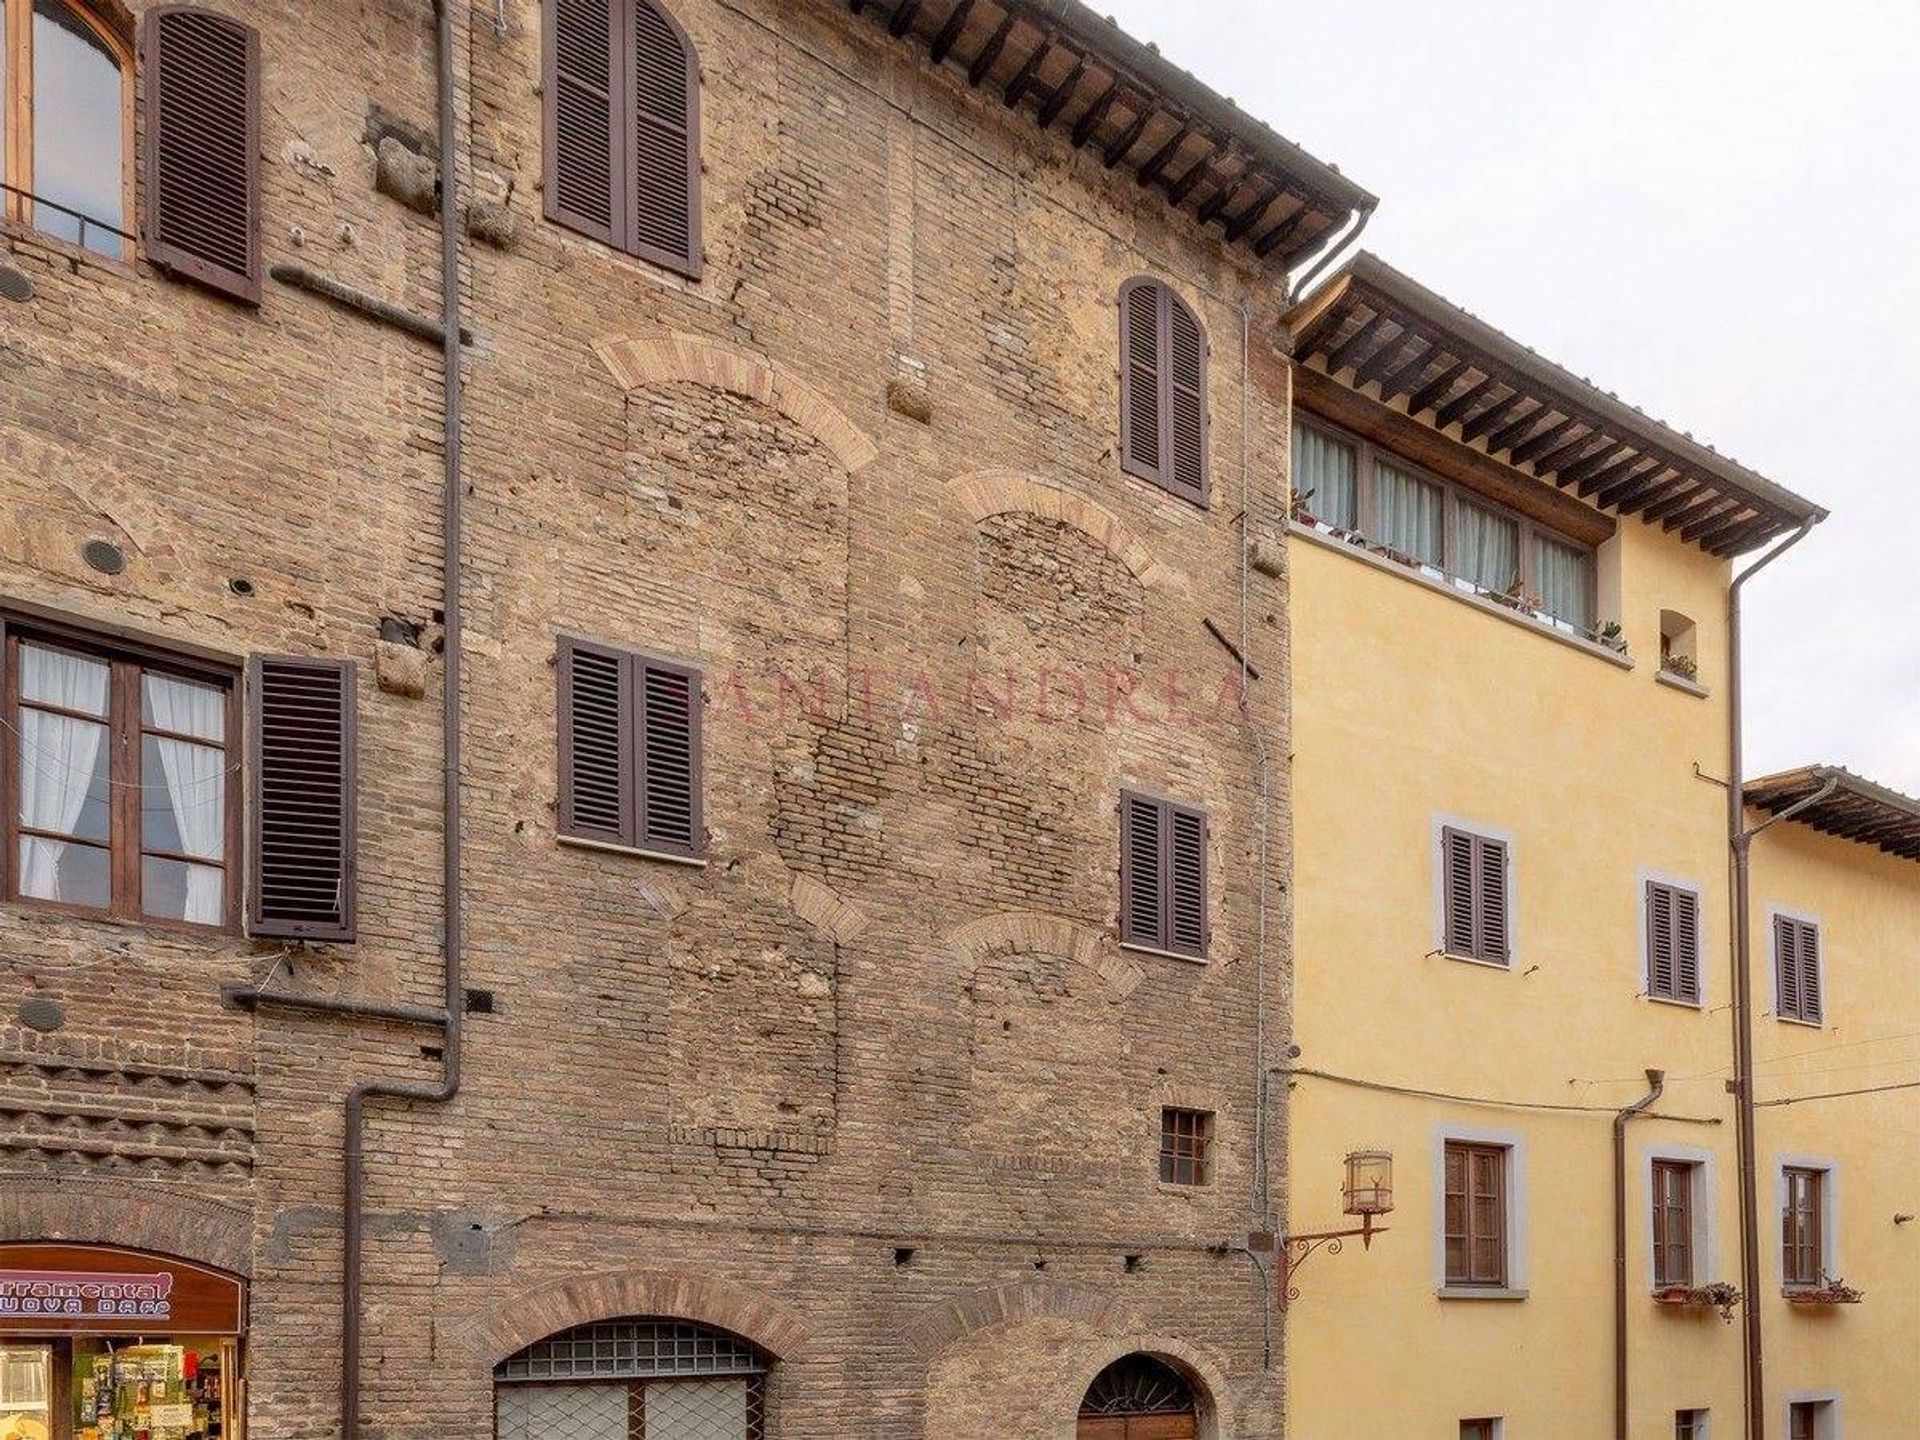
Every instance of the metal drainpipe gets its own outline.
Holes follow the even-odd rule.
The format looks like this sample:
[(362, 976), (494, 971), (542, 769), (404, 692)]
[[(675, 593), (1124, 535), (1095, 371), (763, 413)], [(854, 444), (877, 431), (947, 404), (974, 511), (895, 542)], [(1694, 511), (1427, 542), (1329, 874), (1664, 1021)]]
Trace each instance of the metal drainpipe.
[(1734, 579), (1728, 591), (1729, 771), (1727, 797), (1727, 822), (1733, 874), (1732, 919), (1733, 943), (1733, 1013), (1735, 1060), (1733, 1086), (1736, 1098), (1741, 1245), (1745, 1387), (1742, 1395), (1747, 1440), (1764, 1440), (1766, 1428), (1760, 1286), (1758, 1191), (1752, 1064), (1752, 1004), (1750, 924), (1750, 843), (1744, 813), (1741, 594), (1746, 583), (1807, 536), (1818, 522), (1818, 516), (1804, 520), (1798, 531)]
[(1304, 295), (1313, 282), (1337, 259), (1356, 245), (1367, 226), (1377, 205), (1376, 201), (1359, 209), (1357, 221), (1346, 235), (1329, 246), (1297, 280), (1289, 283), (1286, 290), (1286, 302), (1291, 305)]
[(360, 1429), (361, 1290), (364, 1243), (364, 1130), (366, 1101), (380, 1098), (441, 1104), (453, 1098), (459, 1089), (463, 1017), (460, 766), (461, 710), (461, 390), (458, 184), (451, 0), (436, 0), (437, 98), (440, 166), (443, 362), (443, 815), (444, 1037), (442, 1078), (438, 1085), (357, 1084), (345, 1101), (345, 1155), (341, 1393), (341, 1440), (358, 1440)]
[(1645, 1072), (1650, 1086), (1647, 1095), (1617, 1113), (1612, 1121), (1614, 1238), (1614, 1440), (1629, 1440), (1629, 1397), (1627, 1243), (1627, 1170), (1626, 1127), (1631, 1120), (1658, 1100), (1664, 1090), (1664, 1071), (1650, 1068)]

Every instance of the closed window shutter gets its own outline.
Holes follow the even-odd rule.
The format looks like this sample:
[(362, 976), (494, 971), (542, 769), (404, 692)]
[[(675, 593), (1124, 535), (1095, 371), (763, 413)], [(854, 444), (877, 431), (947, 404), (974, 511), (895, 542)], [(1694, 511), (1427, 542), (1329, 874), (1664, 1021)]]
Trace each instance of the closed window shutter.
[(253, 935), (307, 939), (352, 940), (355, 926), (355, 830), (356, 667), (350, 661), (256, 656), (249, 665), (248, 709), (252, 815), (249, 931)]
[(698, 852), (701, 832), (699, 729), (700, 699), (697, 673), (688, 669), (635, 659), (634, 668), (642, 709), (640, 844), (644, 847), (692, 856)]
[(1122, 324), (1122, 425), (1123, 469), (1158, 482), (1162, 475), (1162, 427), (1160, 322), (1162, 289), (1155, 283), (1142, 281), (1132, 283), (1123, 293), (1121, 310)]
[(1449, 828), (1443, 831), (1443, 903), (1445, 927), (1444, 948), (1450, 954), (1471, 957), (1476, 955), (1475, 836)]
[(258, 36), (254, 30), (224, 15), (186, 7), (165, 7), (149, 13), (144, 24), (141, 67), (146, 89), (146, 190), (143, 232), (147, 257), (157, 266), (243, 302), (259, 303), (261, 288), (258, 163), (260, 145)]
[(1701, 1000), (1700, 970), (1699, 897), (1692, 891), (1673, 891), (1672, 896), (1674, 948), (1674, 980), (1677, 999), (1696, 1004)]
[(1205, 502), (1207, 485), (1205, 403), (1205, 341), (1195, 316), (1172, 292), (1162, 290), (1168, 317), (1168, 462), (1166, 483), (1174, 492), (1197, 502)]
[(1122, 874), (1121, 929), (1123, 943), (1154, 948), (1162, 946), (1164, 910), (1161, 861), (1162, 847), (1162, 808), (1157, 802), (1138, 795), (1124, 794), (1122, 800)]
[(1824, 1017), (1818, 927), (1813, 923), (1776, 915), (1774, 922), (1775, 956), (1778, 992), (1777, 1013), (1784, 1018), (1820, 1023)]
[(559, 648), (559, 830), (575, 838), (627, 845), (637, 844), (631, 821), (634, 811), (634, 715), (627, 658), (620, 652), (562, 636)]
[(1505, 842), (1476, 836), (1478, 852), (1478, 885), (1479, 914), (1476, 926), (1477, 958), (1505, 965), (1509, 958), (1507, 899), (1507, 873), (1508, 851)]
[(621, 243), (626, 216), (625, 151), (621, 114), (624, 89), (622, 70), (617, 61), (623, 50), (621, 0), (547, 0), (544, 98), (546, 213), (551, 220), (611, 243)]
[(1204, 958), (1207, 946), (1206, 899), (1206, 818), (1203, 812), (1179, 806), (1168, 806), (1170, 844), (1168, 898), (1168, 935), (1165, 949), (1181, 954)]
[(632, 16), (631, 194), (626, 248), (697, 278), (701, 269), (698, 202), (699, 166), (697, 140), (698, 73), (691, 46), (672, 19), (650, 0), (635, 0)]
[(1823, 1017), (1818, 928), (1810, 923), (1795, 922), (1799, 933), (1797, 947), (1800, 970), (1799, 993), (1802, 1019), (1818, 1023)]
[(1648, 931), (1647, 946), (1649, 994), (1655, 997), (1671, 999), (1676, 997), (1674, 918), (1673, 903), (1674, 893), (1668, 886), (1649, 882), (1646, 898)]

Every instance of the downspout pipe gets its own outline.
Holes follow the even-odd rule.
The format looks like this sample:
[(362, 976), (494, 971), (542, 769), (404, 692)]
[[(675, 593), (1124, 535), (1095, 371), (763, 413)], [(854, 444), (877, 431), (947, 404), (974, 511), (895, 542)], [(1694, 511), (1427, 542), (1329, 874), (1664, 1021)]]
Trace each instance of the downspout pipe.
[(1327, 246), (1313, 263), (1296, 279), (1290, 282), (1286, 291), (1286, 301), (1289, 308), (1308, 292), (1314, 283), (1336, 261), (1353, 249), (1361, 238), (1377, 206), (1378, 201), (1369, 201), (1358, 210), (1356, 220), (1345, 235)]
[(1733, 1089), (1736, 1099), (1740, 1218), (1744, 1377), (1743, 1403), (1746, 1440), (1764, 1440), (1766, 1427), (1763, 1350), (1757, 1148), (1753, 1085), (1753, 1036), (1750, 916), (1750, 855), (1752, 835), (1745, 824), (1743, 731), (1742, 592), (1747, 583), (1807, 536), (1822, 517), (1816, 514), (1805, 519), (1797, 531), (1732, 580), (1728, 598), (1729, 771), (1727, 793), (1727, 822), (1732, 871), (1732, 931), (1734, 1059)]
[(1629, 1358), (1627, 1230), (1628, 1180), (1626, 1130), (1630, 1121), (1653, 1105), (1664, 1092), (1664, 1070), (1648, 1069), (1645, 1073), (1650, 1086), (1647, 1095), (1616, 1113), (1612, 1122), (1613, 1167), (1614, 1271), (1614, 1440), (1629, 1440)]
[(444, 1040), (439, 1084), (403, 1085), (361, 1082), (350, 1091), (345, 1102), (341, 1396), (341, 1440), (360, 1440), (360, 1366), (364, 1240), (364, 1113), (368, 1100), (385, 1099), (438, 1104), (452, 1100), (460, 1088), (464, 1010), (460, 761), (461, 739), (462, 402), (460, 341), (459, 206), (457, 174), (453, 14), (451, 0), (436, 0), (437, 113), (440, 157), (441, 321), (443, 348), (443, 597), (444, 623), (442, 735), (443, 761), (443, 816)]

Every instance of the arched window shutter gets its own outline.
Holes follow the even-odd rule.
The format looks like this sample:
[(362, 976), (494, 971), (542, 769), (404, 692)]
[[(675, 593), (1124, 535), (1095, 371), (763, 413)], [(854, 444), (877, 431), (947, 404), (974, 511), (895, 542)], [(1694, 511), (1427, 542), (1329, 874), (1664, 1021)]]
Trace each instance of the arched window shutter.
[(611, 243), (618, 243), (616, 221), (624, 225), (624, 196), (617, 180), (622, 172), (621, 76), (615, 63), (623, 27), (620, 0), (547, 0), (544, 93), (545, 209), (550, 220)]
[(1122, 399), (1122, 468), (1196, 503), (1206, 504), (1208, 484), (1206, 422), (1206, 339), (1196, 316), (1170, 288), (1155, 281), (1139, 278), (1123, 288), (1121, 303)]
[(550, 220), (697, 279), (701, 271), (697, 58), (689, 38), (669, 13), (651, 0), (545, 0), (545, 210)]
[(670, 17), (650, 0), (636, 0), (633, 13), (632, 193), (629, 250), (697, 278), (701, 269), (698, 193), (699, 165), (697, 142), (698, 74), (692, 47)]
[(154, 264), (246, 303), (259, 303), (261, 285), (259, 226), (259, 43), (256, 31), (226, 16), (190, 7), (165, 7), (148, 13), (143, 31), (141, 69), (146, 89), (146, 200), (143, 229), (146, 255)]

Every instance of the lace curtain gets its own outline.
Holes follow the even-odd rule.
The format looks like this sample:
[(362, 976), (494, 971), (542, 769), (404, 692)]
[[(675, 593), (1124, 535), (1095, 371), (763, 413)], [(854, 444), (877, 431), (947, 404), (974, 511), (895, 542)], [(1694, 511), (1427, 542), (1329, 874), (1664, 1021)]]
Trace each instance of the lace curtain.
[[(225, 694), (214, 687), (150, 673), (143, 676), (144, 721), (151, 727), (214, 742), (210, 745), (169, 737), (147, 735), (143, 747), (143, 844), (155, 844), (213, 864), (184, 864), (149, 858), (142, 867), (155, 881), (175, 879), (166, 872), (174, 867), (184, 872), (184, 897), (181, 918), (193, 923), (218, 924), (222, 920), (224, 877), (218, 866), (224, 855), (226, 751), (218, 746), (224, 737)], [(156, 760), (164, 797), (154, 794)], [(165, 884), (148, 884), (142, 889), (164, 891)]]
[[(20, 646), (21, 700), (19, 741), (21, 756), (20, 822), (26, 827), (105, 843), (109, 839), (105, 755), (109, 666), (91, 659), (35, 645)], [(34, 898), (105, 904), (105, 852), (42, 836), (21, 836), (20, 893)], [(102, 718), (96, 721), (29, 708), (35, 702)]]

